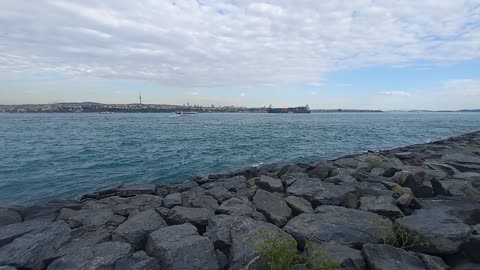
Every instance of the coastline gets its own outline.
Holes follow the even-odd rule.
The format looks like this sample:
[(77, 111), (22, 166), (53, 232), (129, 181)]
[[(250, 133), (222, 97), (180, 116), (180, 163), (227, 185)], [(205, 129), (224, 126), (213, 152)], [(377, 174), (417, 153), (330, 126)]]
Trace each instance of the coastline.
[[(480, 131), (438, 141), (401, 147), (382, 151), (348, 155), (334, 160), (282, 165), (271, 164), (248, 168), (233, 172), (194, 177), (184, 182), (172, 184), (115, 185), (83, 196), (80, 200), (55, 200), (45, 204), (0, 208), (0, 270), (2, 265), (31, 269), (178, 269), (263, 269), (256, 250), (245, 242), (245, 237), (253, 236), (257, 242), (262, 230), (273, 232), (280, 228), (281, 233), (296, 240), (301, 252), (308, 241), (316, 242), (346, 269), (379, 269), (372, 265), (388, 265), (400, 260), (403, 269), (447, 269), (444, 263), (454, 267), (480, 267), (476, 254), (480, 245)], [(414, 246), (407, 250), (382, 244), (385, 239), (372, 234), (371, 222), (384, 216), (390, 225), (399, 224), (423, 239), (434, 239), (426, 246)], [(432, 268), (433, 262), (445, 268)]]

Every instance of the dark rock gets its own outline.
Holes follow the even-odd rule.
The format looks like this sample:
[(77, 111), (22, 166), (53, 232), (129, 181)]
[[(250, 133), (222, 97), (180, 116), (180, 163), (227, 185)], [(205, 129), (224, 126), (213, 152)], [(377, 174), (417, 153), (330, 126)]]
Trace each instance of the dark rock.
[(312, 213), (313, 209), (311, 203), (304, 199), (300, 197), (294, 196), (288, 196), (285, 200), (288, 206), (291, 208), (293, 215), (298, 215), (304, 213)]
[(217, 200), (221, 202), (225, 201), (232, 198), (233, 196), (233, 194), (225, 188), (222, 186), (217, 186), (212, 188), (207, 191), (207, 194), (211, 196)]
[(254, 187), (246, 188), (242, 189), (235, 193), (234, 196), (237, 197), (244, 197), (250, 199), (248, 200), (252, 200), (253, 198), (253, 197), (258, 189), (258, 186), (252, 186)]
[(433, 254), (439, 254), (443, 255), (456, 253), (463, 242), (464, 242), (469, 238), (472, 233), (471, 227), (464, 224), (462, 220), (449, 214), (448, 211), (454, 210), (452, 208), (444, 207), (435, 207), (431, 209), (421, 209), (416, 211), (414, 215), (409, 216), (397, 219), (398, 223), (403, 226), (409, 231), (413, 232), (421, 238), (421, 241), (427, 243), (426, 245), (419, 245), (413, 248), (415, 251)]
[(229, 262), (227, 256), (221, 251), (217, 249), (214, 250), (216, 251), (214, 251), (217, 258), (218, 264), (218, 268), (219, 270), (223, 270), (227, 268)]
[(198, 235), (197, 230), (193, 225), (186, 223), (187, 224), (177, 225), (161, 228), (149, 235), (146, 246), (146, 250), (147, 254), (160, 260), (161, 265), (163, 270), (194, 270), (198, 269), (211, 270), (218, 270), (217, 258), (214, 252), (214, 248), (211, 240), (206, 237)]
[(114, 214), (111, 210), (107, 209), (87, 209), (75, 210), (63, 208), (58, 217), (59, 220), (64, 220), (69, 224), (71, 228), (77, 228), (81, 226), (101, 227), (105, 227), (109, 228), (114, 229), (126, 220), (126, 217)]
[(139, 251), (129, 255), (116, 261), (115, 266), (113, 270), (156, 270), (161, 269), (161, 264), (157, 259), (150, 257), (143, 251)]
[(370, 172), (371, 175), (378, 176), (384, 176), (384, 175), (386, 172), (387, 171), (383, 168), (375, 167), (377, 168), (372, 168)]
[(245, 217), (240, 216), (220, 215), (216, 215), (209, 219), (205, 234), (203, 235), (210, 238), (214, 244), (215, 248), (225, 249), (231, 245), (231, 241), (230, 232), (232, 228), (242, 221)]
[(421, 160), (427, 158), (427, 156), (420, 153), (414, 152), (397, 152), (399, 153), (394, 153), (394, 156), (399, 159), (401, 160), (412, 159), (419, 159)]
[(349, 247), (344, 245), (340, 245), (332, 242), (326, 243), (316, 243), (312, 242), (311, 244), (306, 246), (305, 249), (306, 254), (310, 256), (314, 256), (316, 251), (321, 252), (327, 255), (332, 258), (335, 262), (339, 263), (342, 269), (361, 270), (365, 269), (365, 263), (362, 255), (360, 250), (353, 249)]
[(5, 266), (0, 266), (0, 270), (16, 270), (18, 269), (12, 266), (4, 265)]
[(394, 176), (396, 172), (401, 171), (400, 169), (392, 167), (385, 169), (385, 172), (383, 174), (384, 177), (392, 177)]
[(223, 202), (217, 210), (216, 213), (221, 214), (233, 215), (240, 216), (251, 216), (254, 211), (255, 210), (253, 205), (248, 199), (244, 197), (239, 197), (241, 198), (233, 198)]
[[(294, 173), (290, 173), (284, 174), (281, 178), (281, 179), (285, 184), (287, 187), (294, 183), (297, 179), (302, 179), (309, 178), (308, 174), (301, 172), (292, 172)], [(312, 179), (316, 179), (320, 180), (318, 178), (314, 178)]]
[(352, 176), (348, 174), (340, 174), (335, 176), (334, 176), (324, 179), (323, 181), (327, 183), (338, 184), (343, 182), (345, 183), (349, 183), (358, 182), (357, 179)]
[(339, 184), (342, 186), (346, 186), (351, 187), (355, 189), (358, 196), (374, 196), (393, 195), (394, 193), (386, 188), (383, 184), (379, 183), (353, 182), (355, 183), (343, 183)]
[(246, 181), (247, 181), (246, 177), (242, 176), (237, 176), (223, 180), (223, 187), (232, 192), (236, 192), (242, 189), (245, 189), (246, 187)]
[(163, 218), (154, 210), (147, 210), (129, 218), (127, 221), (126, 221), (118, 226), (113, 233), (113, 240), (122, 240), (130, 243), (135, 250), (143, 249), (146, 239), (149, 233), (154, 231), (161, 227), (167, 226), (167, 225)]
[(291, 186), (287, 188), (287, 194), (293, 195), (301, 197), (311, 202), (314, 207), (320, 205), (340, 205), (345, 202), (348, 197), (348, 194), (356, 195), (356, 190), (352, 187), (336, 185), (328, 183), (325, 183), (319, 180), (311, 179), (297, 179)]
[(56, 218), (59, 212), (63, 207), (64, 209), (64, 204), (60, 203), (48, 203), (46, 204), (37, 204), (25, 206), (19, 208), (14, 210), (18, 210), (23, 218), (24, 221), (41, 218), (44, 219), (48, 219), (53, 222)]
[[(185, 191), (199, 186), (195, 181), (187, 181), (179, 183), (178, 183), (171, 185), (167, 185), (169, 194), (172, 193), (181, 193)], [(157, 190), (158, 192), (158, 187)]]
[(421, 260), (414, 255), (404, 250), (387, 245), (365, 244), (367, 245), (363, 245), (362, 252), (366, 260), (369, 269), (374, 270), (424, 270), (426, 269), (424, 265)]
[(278, 226), (281, 227), (286, 224), (292, 215), (291, 210), (288, 206), (284, 199), (269, 192), (259, 189), (256, 193), (253, 199), (253, 202), (257, 210), (265, 215), (269, 221)]
[[(60, 255), (58, 249), (65, 243), (70, 240), (70, 229), (66, 223), (62, 222), (55, 222), (53, 223), (43, 224), (37, 223), (40, 227), (32, 229), (29, 232), (15, 238), (11, 242), (0, 247), (0, 265), (12, 265), (22, 269), (42, 270), (46, 268), (46, 263), (54, 259)], [(1, 232), (3, 235), (5, 227), (8, 231), (12, 229), (6, 227), (13, 226), (20, 226), (17, 224), (12, 224), (1, 227)], [(35, 223), (30, 223), (31, 224), (26, 226), (33, 226)]]
[(214, 211), (218, 208), (218, 201), (210, 195), (206, 195), (206, 191), (202, 188), (200, 187), (196, 187), (182, 193), (182, 202), (183, 206), (188, 207), (208, 208)]
[(308, 177), (314, 178), (318, 178), (322, 179), (327, 178), (329, 177), (331, 172), (334, 168), (333, 166), (324, 162), (320, 162), (314, 165), (316, 166), (312, 169), (307, 171)]
[(427, 270), (449, 270), (450, 268), (440, 257), (419, 253), (415, 253), (415, 254), (423, 263), (426, 269)]
[(352, 168), (356, 169), (357, 168), (359, 163), (358, 160), (357, 160), (353, 158), (343, 157), (345, 158), (341, 158), (334, 161), (334, 164), (341, 167), (346, 168)]
[(166, 218), (170, 215), (171, 211), (171, 210), (165, 207), (161, 207), (155, 210), (161, 215), (161, 217), (165, 219)]
[(434, 178), (430, 180), (435, 196), (446, 196), (449, 194), (448, 192), (443, 186), (440, 181), (439, 181), (435, 178)]
[(265, 215), (258, 211), (254, 211), (251, 216), (251, 218), (255, 220), (264, 222), (268, 222), (267, 217), (266, 219)]
[(446, 189), (451, 196), (462, 197), (469, 198), (478, 201), (480, 201), (480, 190), (479, 190), (472, 186), (470, 182), (452, 181), (442, 181), (442, 184)]
[(200, 232), (204, 232), (209, 219), (214, 215), (213, 211), (207, 208), (190, 208), (177, 206), (172, 209), (171, 215), (167, 217), (168, 224), (177, 224), (190, 223), (194, 225), (198, 228)]
[(468, 155), (460, 153), (449, 153), (442, 156), (441, 159), (444, 160), (456, 163), (465, 164), (480, 164), (480, 158), (472, 155)]
[(165, 207), (170, 208), (182, 205), (182, 195), (179, 193), (173, 193), (168, 195), (163, 199), (163, 203)]
[(439, 171), (444, 173), (448, 176), (450, 176), (455, 175), (460, 173), (461, 172), (454, 167), (440, 162), (439, 162), (431, 160), (423, 164), (429, 169)]
[(293, 164), (294, 165), (285, 165), (281, 168), (277, 174), (277, 176), (281, 178), (283, 175), (287, 174), (300, 172), (302, 173), (306, 172), (304, 171), (306, 170), (297, 165)]
[(475, 262), (480, 263), (480, 259), (479, 255), (480, 249), (480, 235), (473, 235), (463, 244), (462, 249), (465, 255)]
[(267, 176), (263, 175), (262, 174), (256, 183), (260, 188), (261, 188), (271, 192), (284, 192), (284, 187), (282, 182), (280, 179)]
[[(381, 218), (376, 214), (359, 210), (335, 206), (318, 206), (313, 214), (304, 213), (291, 219), (283, 229), (293, 236), (302, 246), (308, 241), (318, 242), (319, 241), (327, 242), (334, 241), (337, 243), (354, 247), (358, 247), (365, 243), (373, 242), (377, 243), (381, 241), (380, 237), (372, 234), (369, 228), (374, 220)], [(388, 226), (385, 232), (389, 232)]]
[(119, 188), (118, 189), (118, 195), (122, 197), (127, 197), (144, 194), (150, 194), (152, 195), (156, 193), (156, 185), (154, 184), (132, 184), (130, 185), (123, 185)]
[(97, 245), (81, 248), (56, 260), (48, 266), (48, 270), (71, 270), (90, 269), (94, 270), (113, 269), (117, 261), (131, 253), (133, 251), (131, 247), (128, 243), (118, 242), (105, 242)]
[(2, 208), (0, 208), (0, 226), (5, 225), (21, 222), (23, 221), (23, 219), (19, 212), (13, 210)]
[(385, 195), (387, 196), (367, 197), (360, 197), (360, 205), (359, 209), (362, 210), (372, 212), (384, 216), (394, 219), (404, 216), (401, 210), (395, 205), (394, 200), (391, 196)]

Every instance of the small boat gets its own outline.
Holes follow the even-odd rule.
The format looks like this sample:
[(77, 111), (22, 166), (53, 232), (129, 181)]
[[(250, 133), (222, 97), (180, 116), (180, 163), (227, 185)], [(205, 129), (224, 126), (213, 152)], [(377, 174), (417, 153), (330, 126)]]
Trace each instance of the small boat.
[(174, 113), (179, 116), (196, 116), (197, 114), (197, 112), (190, 111), (186, 112), (181, 111), (179, 112)]

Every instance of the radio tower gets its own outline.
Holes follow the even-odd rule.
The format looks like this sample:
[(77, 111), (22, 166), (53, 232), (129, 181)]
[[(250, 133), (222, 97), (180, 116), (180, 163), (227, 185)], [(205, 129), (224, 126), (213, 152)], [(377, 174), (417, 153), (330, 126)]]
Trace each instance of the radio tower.
[(139, 103), (141, 106), (142, 102), (141, 91), (140, 93), (139, 91)]

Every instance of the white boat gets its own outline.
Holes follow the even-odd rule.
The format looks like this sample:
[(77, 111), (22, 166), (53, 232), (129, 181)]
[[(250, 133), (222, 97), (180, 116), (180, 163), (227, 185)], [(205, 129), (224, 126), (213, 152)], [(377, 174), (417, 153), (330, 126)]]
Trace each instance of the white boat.
[(197, 112), (193, 112), (191, 111), (185, 112), (182, 111), (174, 113), (179, 116), (196, 116), (197, 114)]

